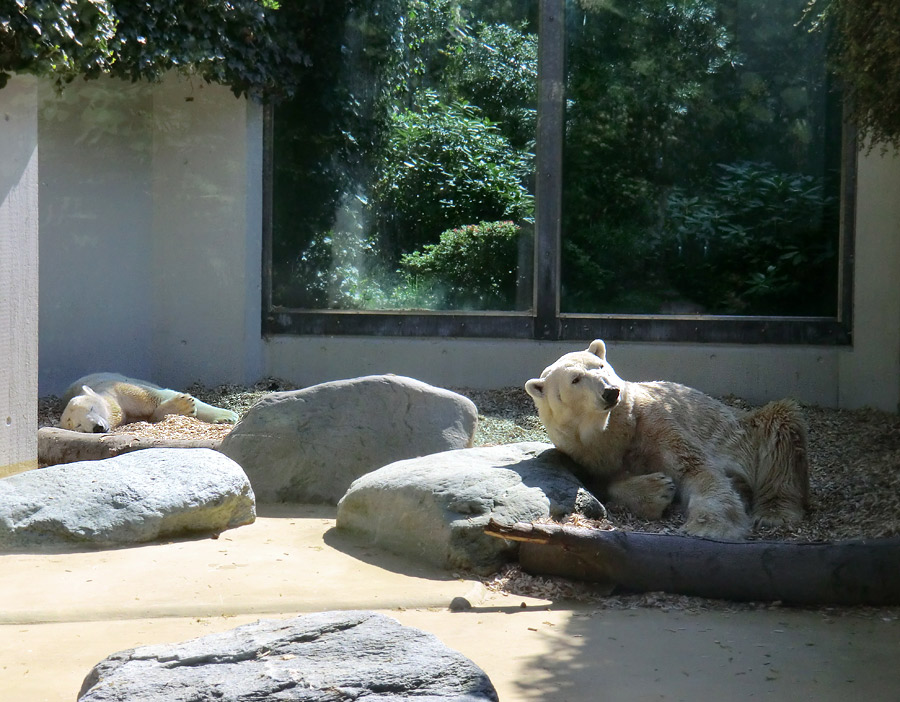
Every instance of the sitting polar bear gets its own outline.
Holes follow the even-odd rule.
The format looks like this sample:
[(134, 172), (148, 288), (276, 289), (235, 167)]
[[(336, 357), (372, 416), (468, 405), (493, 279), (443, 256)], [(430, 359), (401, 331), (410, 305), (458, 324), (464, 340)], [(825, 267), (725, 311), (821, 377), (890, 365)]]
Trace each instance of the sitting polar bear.
[(801, 520), (808, 501), (809, 487), (806, 428), (798, 406), (791, 400), (776, 401), (750, 413), (740, 413), (696, 390), (671, 382), (630, 382), (620, 379), (606, 360), (606, 345), (598, 338), (585, 351), (566, 354), (525, 385), (554, 444), (604, 484), (611, 502), (621, 504), (641, 518), (658, 519), (678, 494), (686, 510), (685, 533), (709, 538), (741, 539), (751, 526), (748, 511), (758, 525), (780, 525)]
[(169, 414), (194, 416), (203, 421), (213, 423), (235, 423), (239, 416), (233, 411), (216, 407), (202, 402), (189, 394), (162, 388), (150, 382), (130, 378), (114, 373), (97, 373), (81, 378), (70, 386), (62, 398), (66, 404), (59, 423), (62, 428), (81, 432), (96, 433), (105, 432), (120, 425), (137, 421), (159, 422)]

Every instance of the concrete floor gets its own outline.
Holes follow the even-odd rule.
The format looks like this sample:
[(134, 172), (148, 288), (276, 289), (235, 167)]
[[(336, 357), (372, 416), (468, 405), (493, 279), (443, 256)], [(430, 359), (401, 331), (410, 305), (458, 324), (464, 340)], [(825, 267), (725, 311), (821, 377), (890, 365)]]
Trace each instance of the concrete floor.
[[(219, 537), (100, 552), (68, 552), (0, 556), (0, 702), (73, 701), (89, 668), (111, 653), (138, 645), (188, 639), (264, 618), (289, 617), (303, 612), (342, 609), (375, 609), (435, 635), (485, 669), (504, 702), (539, 700), (570, 702), (677, 700), (748, 700), (900, 702), (900, 624), (895, 611), (865, 617), (827, 610), (803, 611), (783, 609), (695, 614), (647, 609), (626, 611), (489, 593), (476, 581), (458, 578), (359, 546), (334, 530), (334, 508), (286, 507), (265, 509), (255, 524), (226, 532)], [(455, 596), (466, 596), (475, 606), (467, 612), (450, 612), (446, 607)]]

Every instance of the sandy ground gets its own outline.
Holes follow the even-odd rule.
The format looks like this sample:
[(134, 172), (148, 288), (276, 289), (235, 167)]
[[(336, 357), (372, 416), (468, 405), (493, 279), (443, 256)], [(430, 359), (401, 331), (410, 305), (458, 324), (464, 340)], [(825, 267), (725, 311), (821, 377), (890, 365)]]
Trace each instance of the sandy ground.
[[(283, 618), (305, 612), (339, 609), (374, 609), (432, 633), (486, 670), (504, 702), (539, 700), (567, 702), (678, 700), (791, 700), (888, 702), (900, 699), (900, 623), (895, 616), (861, 616), (837, 610), (665, 611), (658, 609), (609, 610), (588, 604), (547, 601), (488, 592), (479, 582), (423, 567), (358, 544), (334, 530), (334, 507), (263, 507), (256, 523), (209, 538), (104, 551), (1, 555), (0, 569), (0, 702), (73, 701), (89, 668), (112, 652), (140, 645), (193, 638), (262, 618)], [(475, 605), (469, 611), (451, 612), (447, 606), (458, 595)]]

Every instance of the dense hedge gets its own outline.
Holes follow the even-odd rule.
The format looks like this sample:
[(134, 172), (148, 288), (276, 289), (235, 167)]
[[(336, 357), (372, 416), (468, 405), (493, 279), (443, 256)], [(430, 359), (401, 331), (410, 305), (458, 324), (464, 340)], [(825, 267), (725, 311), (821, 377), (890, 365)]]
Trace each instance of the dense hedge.
[(819, 28), (832, 25), (834, 29), (834, 55), (833, 66), (848, 94), (847, 107), (849, 120), (858, 127), (871, 143), (890, 144), (900, 150), (900, 99), (896, 88), (900, 83), (900, 2), (896, 0), (812, 0), (811, 9), (818, 12), (816, 19)]
[(235, 94), (261, 98), (292, 97), (298, 90), (323, 47), (338, 40), (350, 0), (308, 0), (279, 4), (273, 0), (53, 0), (8, 0), (0, 11), (0, 88), (14, 71), (53, 76), (60, 85), (82, 75), (88, 79), (104, 73), (131, 80), (156, 80), (171, 69), (189, 70), (209, 81), (229, 85)]

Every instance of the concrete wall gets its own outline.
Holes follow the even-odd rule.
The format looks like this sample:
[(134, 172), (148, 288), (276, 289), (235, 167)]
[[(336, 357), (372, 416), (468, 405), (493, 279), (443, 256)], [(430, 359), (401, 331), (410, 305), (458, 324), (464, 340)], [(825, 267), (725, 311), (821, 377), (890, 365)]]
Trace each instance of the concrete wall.
[[(226, 88), (173, 78), (157, 86), (124, 84), (113, 80), (71, 84), (60, 99), (49, 86), (40, 86), (41, 259), (40, 393), (59, 393), (80, 374), (113, 369), (180, 388), (193, 381), (250, 383), (268, 374), (307, 385), (370, 373), (395, 372), (445, 386), (495, 387), (522, 384), (562, 353), (587, 344), (508, 340), (281, 337), (263, 341), (260, 335), (261, 160), (262, 141), (261, 108), (235, 99)], [(900, 232), (900, 159), (876, 153), (860, 158), (857, 234), (854, 344), (852, 348), (673, 344), (610, 344), (611, 359), (624, 378), (677, 380), (716, 394), (734, 393), (756, 402), (787, 395), (826, 406), (873, 406), (896, 412), (900, 398)], [(0, 90), (0, 107), (8, 99)]]
[(37, 422), (38, 274), (38, 147), (37, 122), (38, 88), (35, 79), (16, 76), (6, 87), (0, 109), (0, 477), (37, 467), (37, 439), (35, 429)]
[(60, 96), (48, 82), (40, 87), (40, 235), (43, 252), (40, 273), (40, 392), (60, 394), (75, 378), (99, 370), (113, 370), (180, 388), (198, 379), (207, 383), (252, 382), (263, 374), (259, 319), (261, 235), (261, 109), (236, 99), (228, 89), (173, 77), (160, 85), (134, 84), (113, 80), (74, 82)]

